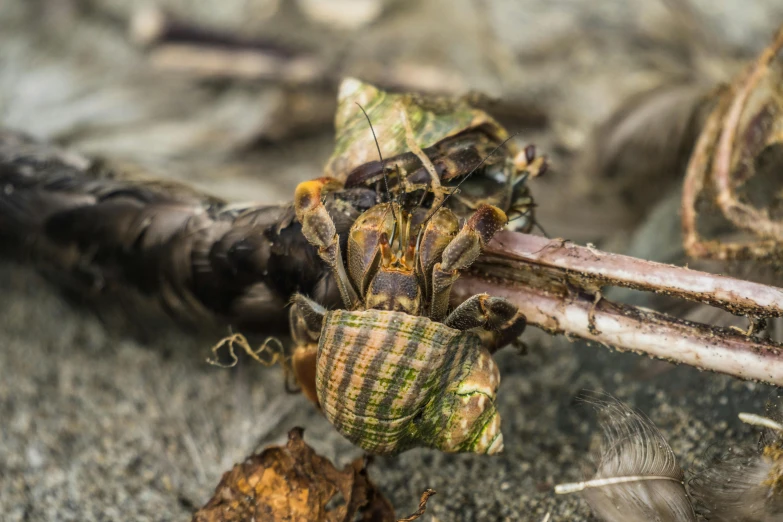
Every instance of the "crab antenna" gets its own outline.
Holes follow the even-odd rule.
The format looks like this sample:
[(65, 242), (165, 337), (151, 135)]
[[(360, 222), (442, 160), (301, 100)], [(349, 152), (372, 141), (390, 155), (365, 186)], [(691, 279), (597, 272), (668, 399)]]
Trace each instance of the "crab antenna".
[(550, 239), (550, 237), (548, 233), (546, 231), (540, 224), (538, 221), (534, 220), (534, 226), (540, 230), (544, 236), (548, 239)]
[[(395, 217), (395, 219), (400, 219), (400, 224), (401, 232), (405, 231), (409, 232), (409, 221), (407, 227), (404, 227), (402, 222), (405, 218), (402, 208), (402, 198), (405, 193), (405, 189), (402, 175), (400, 172), (399, 165), (395, 165), (395, 170), (397, 175), (398, 189), (398, 193), (396, 199), (396, 201), (400, 210), (400, 214), (399, 218)], [(401, 233), (399, 242), (400, 250), (404, 250), (407, 241), (408, 233), (403, 234)]]
[(382, 155), (378, 140), (369, 116), (363, 106), (357, 102), (354, 103), (360, 108), (367, 120), (380, 158), (386, 193), (391, 203), (392, 203), (391, 208), (395, 222), (398, 220), (395, 212), (391, 195), (388, 182), (388, 177), (385, 170), (385, 161)]
[[(539, 229), (545, 238), (550, 239), (552, 238), (550, 236), (543, 227), (537, 220), (533, 219), (532, 226)], [(525, 217), (527, 217), (531, 214), (528, 212), (524, 212), (515, 217), (510, 219), (507, 224), (513, 223), (513, 222)]]

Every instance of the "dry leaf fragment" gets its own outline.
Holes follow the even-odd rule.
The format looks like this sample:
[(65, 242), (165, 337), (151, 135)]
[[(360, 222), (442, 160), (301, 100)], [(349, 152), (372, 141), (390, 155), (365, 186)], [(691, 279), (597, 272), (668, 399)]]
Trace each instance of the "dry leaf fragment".
[(314, 522), (352, 522), (359, 513), (364, 521), (391, 522), (395, 520), (394, 509), (368, 478), (363, 460), (359, 459), (339, 472), (328, 459), (318, 455), (303, 441), (301, 428), (295, 428), (289, 432), (289, 440), (285, 447), (271, 447), (237, 465), (223, 476), (211, 500), (193, 516), (193, 522), (236, 522), (248, 520)]

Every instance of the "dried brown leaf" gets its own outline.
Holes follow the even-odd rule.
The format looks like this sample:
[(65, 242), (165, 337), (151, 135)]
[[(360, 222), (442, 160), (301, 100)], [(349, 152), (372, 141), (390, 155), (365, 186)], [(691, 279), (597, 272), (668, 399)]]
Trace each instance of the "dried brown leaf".
[(269, 447), (259, 454), (251, 456), (224, 474), (211, 500), (193, 516), (193, 522), (236, 522), (248, 520), (283, 521), (347, 522), (354, 520), (358, 513), (363, 517), (359, 520), (386, 522), (395, 520), (394, 510), (369, 479), (362, 458), (340, 471), (327, 459), (318, 455), (303, 441), (301, 428), (295, 428), (289, 432), (289, 440), (285, 447)]

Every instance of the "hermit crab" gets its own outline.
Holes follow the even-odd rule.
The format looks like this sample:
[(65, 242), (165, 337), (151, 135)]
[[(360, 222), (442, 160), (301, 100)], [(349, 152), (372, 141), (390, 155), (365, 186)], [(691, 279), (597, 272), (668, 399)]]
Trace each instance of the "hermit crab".
[[(285, 364), (303, 393), (317, 405), (340, 433), (371, 454), (394, 454), (420, 445), (448, 452), (497, 453), (503, 446), (499, 415), (494, 403), (500, 377), (491, 353), (517, 339), (526, 326), (525, 317), (508, 300), (483, 294), (472, 296), (451, 311), (449, 294), (461, 271), (470, 267), (496, 232), (509, 222), (508, 214), (517, 214), (525, 227), (533, 223), (533, 201), (524, 182), (528, 176), (541, 174), (546, 168), (545, 158), (537, 157), (532, 146), (517, 152), (505, 130), (487, 115), (464, 100), (437, 100), (386, 93), (354, 79), (342, 83), (337, 120), (337, 147), (321, 178), (300, 183), (295, 192), (291, 218), (296, 218), (301, 235), (325, 265), (328, 277), (322, 278), (311, 298), (305, 285), (291, 298), (290, 331), (296, 346)], [(368, 160), (367, 136), (380, 160)], [(380, 121), (381, 143), (375, 137), (374, 123)]]
[[(449, 312), (449, 299), (453, 282), (475, 261), (494, 234), (508, 222), (506, 211), (515, 212), (532, 224), (532, 202), (520, 172), (542, 172), (547, 164), (529, 148), (512, 158), (507, 154), (494, 159), (488, 149), (504, 147), (508, 141), (506, 132), (487, 115), (458, 100), (443, 108), (436, 102), (386, 93), (355, 80), (346, 80), (341, 89), (336, 152), (327, 164), (325, 177), (301, 183), (295, 191), (294, 210), (305, 237), (328, 267), (338, 288), (344, 309), (329, 310), (301, 294), (293, 296), (290, 317), (291, 332), (296, 345), (290, 364), (303, 393), (316, 403), (339, 432), (369, 453), (391, 454), (421, 445), (449, 452), (497, 453), (503, 449), (500, 418), (494, 402), (500, 377), (491, 352), (513, 341), (525, 329), (526, 319), (510, 301), (483, 294), (473, 296)], [(322, 198), (331, 191), (376, 185), (379, 201), (356, 219), (343, 240)], [(482, 165), (485, 178), (464, 193), (440, 183), (461, 177), (460, 186)], [(374, 123), (395, 139), (373, 140), (380, 161), (369, 159), (367, 141)], [(492, 182), (492, 171), (498, 175), (499, 182)], [(462, 226), (457, 215), (467, 215)]]
[(328, 310), (299, 294), (294, 297), (290, 316), (292, 334), (298, 345), (292, 360), (293, 371), (305, 394), (318, 403), (338, 431), (371, 454), (397, 453), (415, 446), (428, 446), (448, 452), (496, 453), (503, 448), (500, 420), (494, 401), (500, 377), (490, 351), (509, 342), (523, 331), (526, 320), (510, 302), (483, 294), (473, 296), (448, 314), (449, 292), (460, 271), (470, 266), (494, 233), (508, 221), (503, 210), (483, 203), (460, 229), (455, 213), (442, 206), (429, 210), (419, 207), (410, 211), (397, 201), (381, 202), (363, 213), (350, 229), (347, 244), (347, 263), (343, 262), (340, 239), (321, 199), (322, 192), (342, 186), (335, 179), (323, 178), (298, 185), (293, 203), (304, 234), (333, 273), (346, 309)]

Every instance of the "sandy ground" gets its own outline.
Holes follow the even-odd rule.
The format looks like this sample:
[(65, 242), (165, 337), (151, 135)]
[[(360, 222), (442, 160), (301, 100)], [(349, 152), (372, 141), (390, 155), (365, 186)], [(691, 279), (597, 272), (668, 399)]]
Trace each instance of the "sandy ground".
[[(31, 269), (0, 264), (0, 514), (7, 521), (185, 520), (209, 498), (222, 473), (248, 454), (272, 443), (283, 443), (290, 427), (303, 426), (307, 443), (341, 464), (359, 455), (301, 396), (285, 394), (281, 371), (245, 363), (232, 370), (218, 369), (204, 362), (214, 337), (195, 337), (173, 326), (130, 328), (76, 305)], [(258, 150), (236, 150), (263, 118), (242, 108), (267, 102), (268, 90), (251, 98), (247, 86), (222, 91), (195, 89), (182, 79), (160, 78), (125, 40), (124, 22), (132, 10), (120, 1), (62, 2), (7, 0), (0, 12), (0, 122), (84, 151), (138, 163), (154, 172), (187, 179), (228, 198), (285, 201), (298, 181), (314, 176), (329, 152), (331, 138), (327, 132)], [(763, 412), (768, 402), (777, 400), (779, 390), (544, 335), (532, 330), (525, 335), (530, 352), (522, 357), (509, 348), (497, 357), (503, 375), (499, 398), (506, 449), (501, 456), (448, 455), (417, 449), (397, 457), (376, 459), (370, 472), (401, 515), (414, 510), (422, 489), (436, 488), (424, 521), (539, 521), (549, 512), (553, 521), (591, 521), (589, 509), (578, 497), (554, 497), (553, 484), (583, 478), (595, 422), (593, 410), (576, 399), (583, 390), (606, 390), (645, 412), (664, 431), (686, 470), (695, 472), (717, 452), (733, 444), (754, 445), (755, 434), (736, 419), (738, 411)], [(571, 179), (565, 161), (583, 146), (592, 127), (629, 95), (687, 69), (677, 31), (661, 4), (653, 2), (559, 2), (485, 2), (486, 28), (469, 15), (477, 2), (427, 2), (418, 10), (393, 4), (389, 22), (368, 29), (367, 44), (352, 52), (360, 56), (412, 56), (424, 49), (432, 59), (458, 69), (465, 85), (537, 103), (550, 115), (550, 127), (530, 135), (563, 160), (554, 177), (534, 187), (549, 234), (616, 245), (677, 244), (676, 211), (654, 214), (637, 232), (607, 229), (603, 208), (563, 205)], [(694, 2), (727, 49), (742, 57), (758, 49), (783, 16), (783, 9), (774, 2), (711, 1)], [(201, 1), (188, 13), (194, 19), (253, 32), (254, 20), (243, 15), (255, 2), (227, 2), (218, 15)], [(502, 59), (476, 43), (488, 29), (519, 64), (510, 70)], [(325, 31), (314, 31), (301, 40), (324, 38)], [(177, 12), (189, 12), (174, 0), (168, 7)], [(411, 38), (400, 38), (399, 27), (406, 27)], [(676, 248), (664, 260), (678, 261)], [(656, 231), (673, 230), (661, 240)]]
[[(109, 331), (91, 314), (74, 308), (30, 270), (5, 266), (2, 272), (0, 383), (2, 481), (0, 487), (0, 508), (6, 520), (184, 520), (209, 498), (223, 471), (248, 454), (272, 443), (281, 444), (292, 426), (304, 426), (306, 440), (321, 453), (343, 464), (359, 455), (301, 396), (285, 394), (280, 371), (244, 364), (233, 370), (221, 370), (205, 363), (210, 341), (173, 331), (161, 332), (161, 340), (143, 344)], [(506, 450), (501, 456), (447, 455), (429, 450), (414, 450), (397, 457), (377, 459), (371, 468), (373, 477), (401, 513), (414, 511), (420, 491), (431, 486), (438, 491), (424, 520), (539, 520), (550, 511), (554, 520), (590, 520), (589, 509), (576, 497), (554, 497), (551, 487), (561, 481), (581, 480), (589, 462), (588, 453), (596, 419), (590, 407), (576, 400), (583, 390), (605, 390), (630, 402), (650, 416), (664, 433), (687, 469), (696, 471), (720, 449), (734, 444), (755, 445), (756, 435), (735, 418), (739, 411), (763, 412), (767, 402), (779, 396), (775, 389), (578, 343), (556, 342), (529, 334), (530, 353), (522, 357), (510, 349), (498, 355), (503, 380), (499, 396)]]

